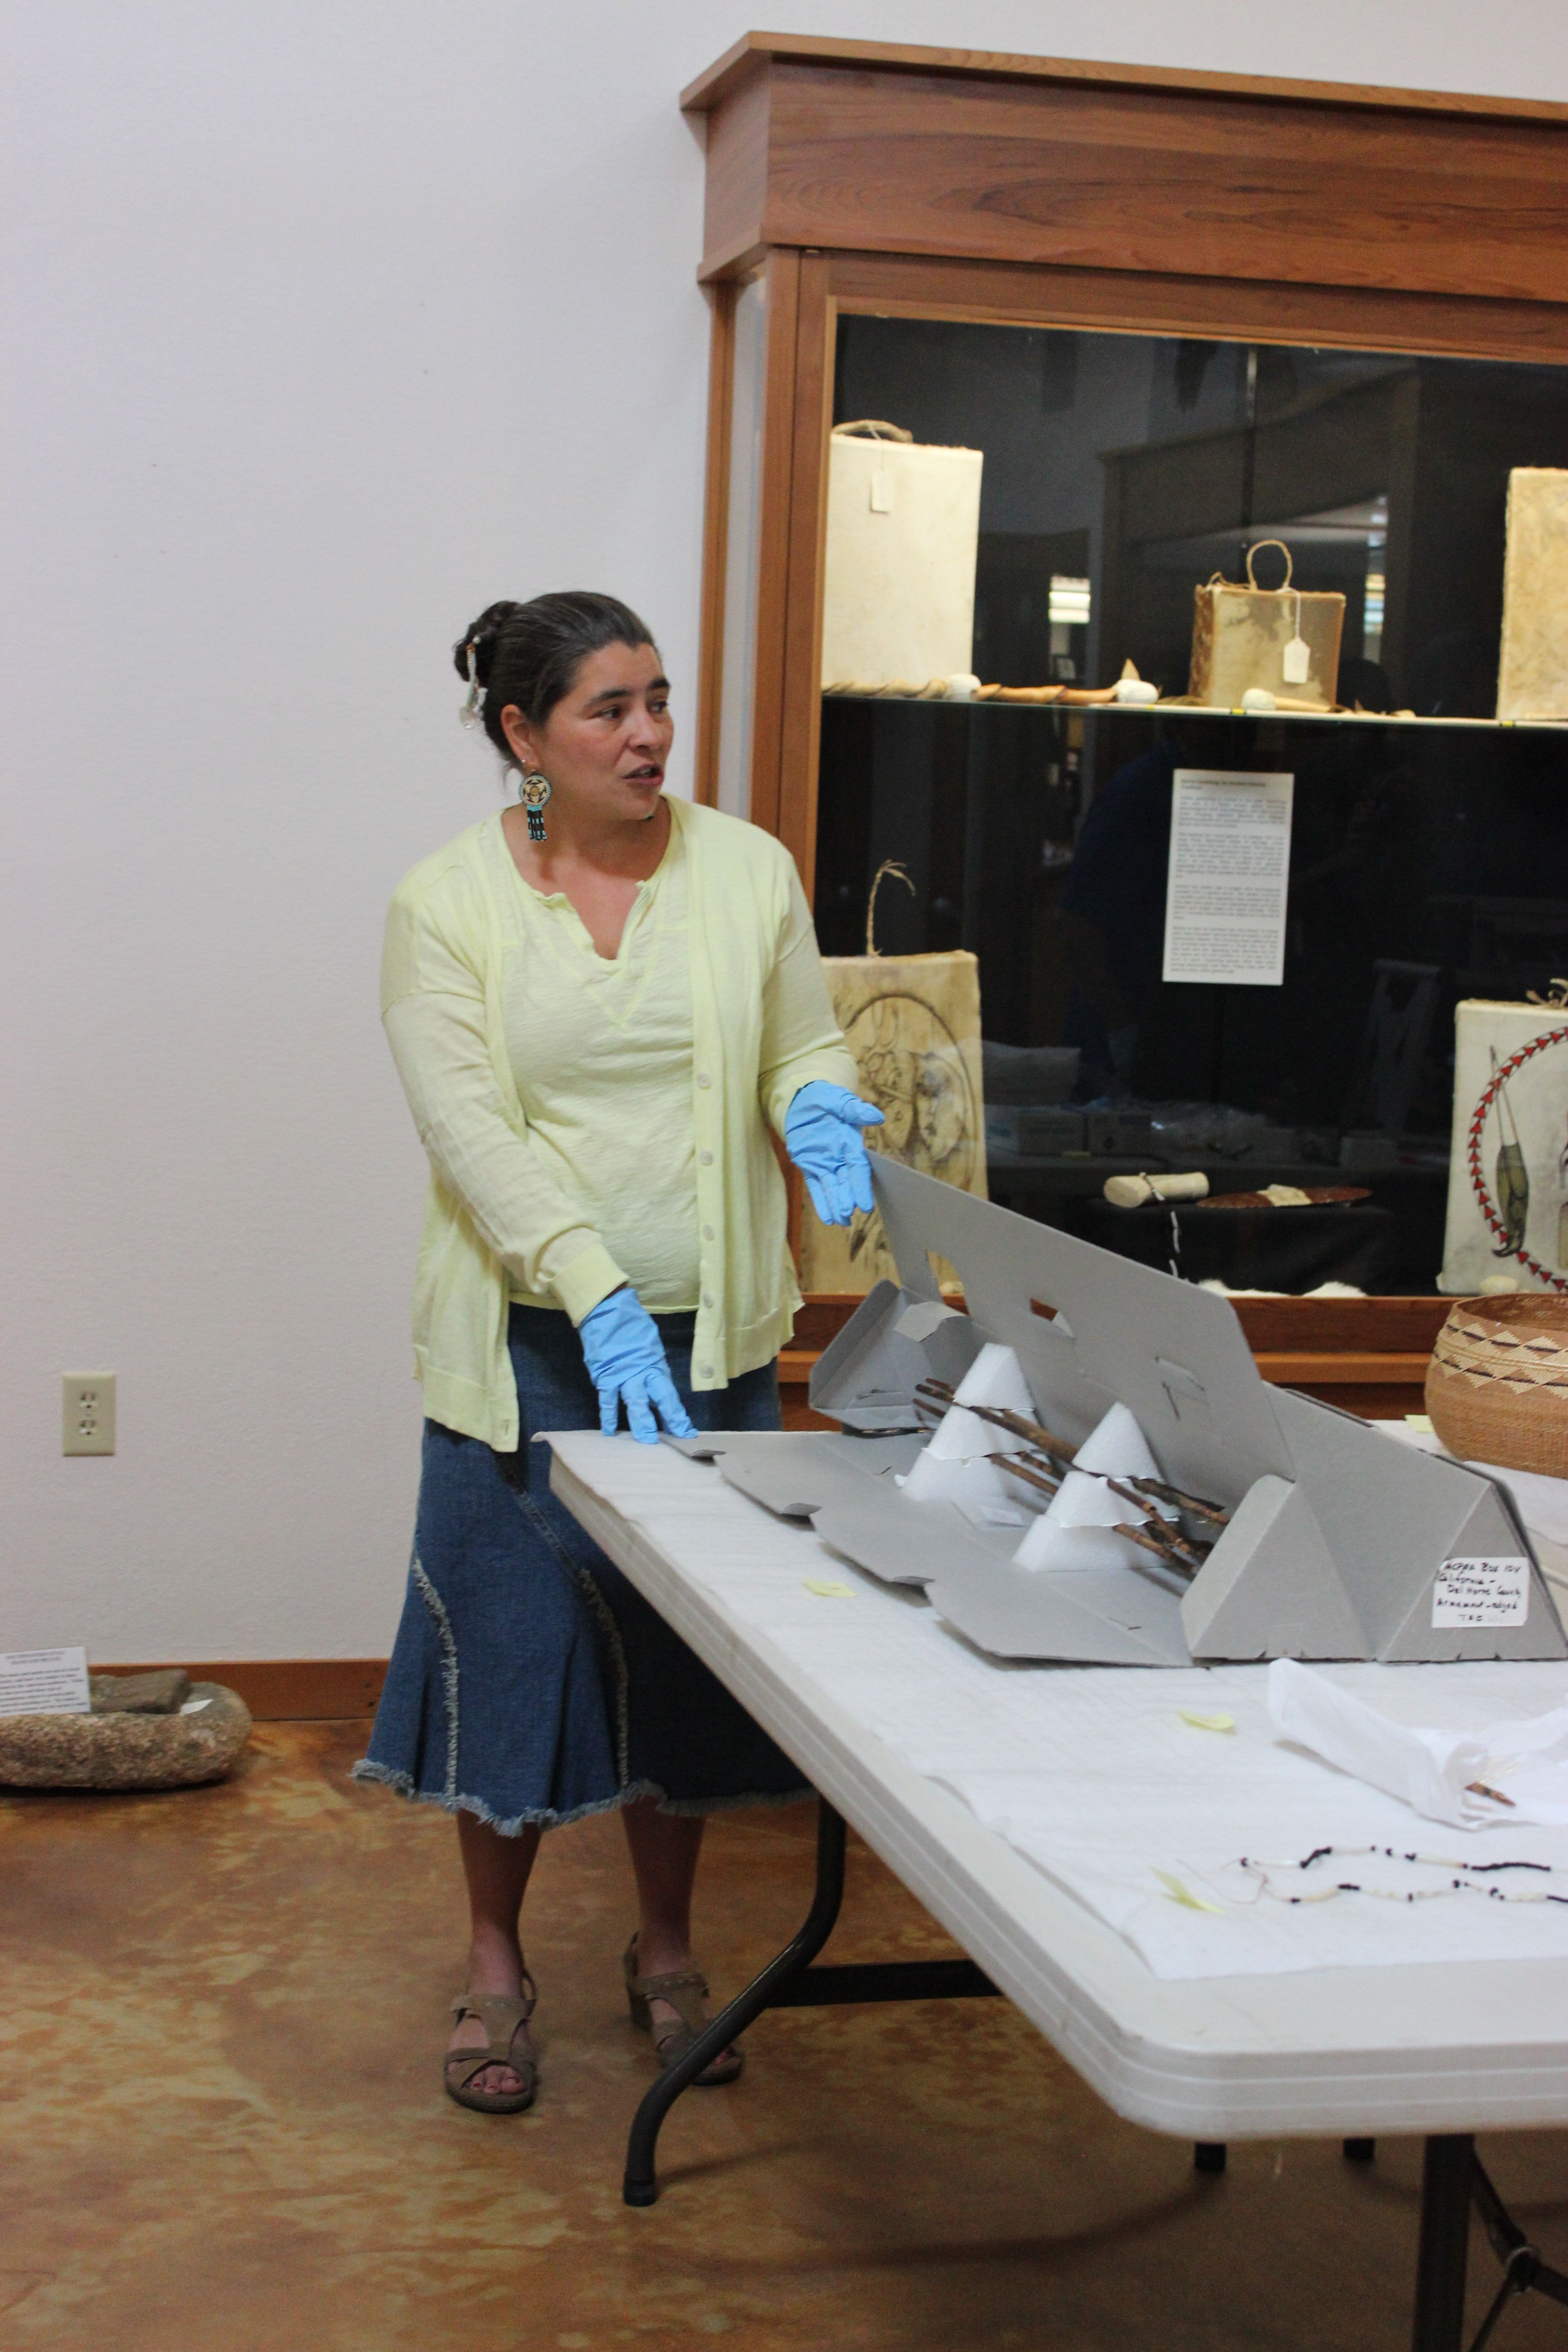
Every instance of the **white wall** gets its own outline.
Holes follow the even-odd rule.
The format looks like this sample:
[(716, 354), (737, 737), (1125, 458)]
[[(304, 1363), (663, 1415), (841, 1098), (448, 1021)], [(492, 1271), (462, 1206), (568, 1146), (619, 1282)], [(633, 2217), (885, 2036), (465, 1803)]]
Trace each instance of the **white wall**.
[[(650, 617), (689, 708), (695, 656), (707, 311), (692, 278), (700, 242), (702, 154), (675, 96), (750, 21), (738, 0), (6, 0), (1, 149), (5, 247), (4, 1033), (0, 1648), (84, 1641), (98, 1660), (384, 1654), (400, 1600), (416, 1477), (418, 1410), (405, 1334), (423, 1165), (376, 1027), (375, 961), (385, 895), (408, 864), (495, 803), (492, 768), (458, 730), (447, 646), (486, 601), (571, 583), (612, 587)], [(1252, 0), (1140, 0), (1090, 13), (1077, 0), (769, 0), (765, 21), (786, 29), (1568, 99), (1568, 14), (1556, 0), (1331, 0), (1260, 10)], [(58, 1376), (77, 1368), (118, 1372), (121, 1449), (113, 1460), (61, 1460)]]

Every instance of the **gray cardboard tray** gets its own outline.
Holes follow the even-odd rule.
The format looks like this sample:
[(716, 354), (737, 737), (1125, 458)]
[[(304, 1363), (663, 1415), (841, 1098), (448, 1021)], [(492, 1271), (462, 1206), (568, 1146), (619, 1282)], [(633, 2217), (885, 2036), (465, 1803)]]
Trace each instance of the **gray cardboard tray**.
[[(1150, 1665), (1272, 1658), (1425, 1660), (1565, 1657), (1568, 1643), (1528, 1538), (1505, 1491), (1474, 1470), (1403, 1446), (1353, 1416), (1265, 1383), (1228, 1300), (985, 1202), (879, 1156), (871, 1161), (878, 1202), (900, 1281), (875, 1287), (814, 1368), (810, 1402), (845, 1433), (736, 1434), (678, 1443), (716, 1455), (724, 1477), (773, 1509), (808, 1518), (831, 1549), (889, 1582), (926, 1584), (932, 1604), (965, 1636), (996, 1656)], [(1131, 1411), (1168, 1482), (1226, 1506), (1230, 1520), (1191, 1583), (1159, 1564), (1030, 1571), (1013, 1563), (1017, 1532), (985, 1526), (951, 1503), (911, 1502), (896, 1483), (918, 1453), (916, 1390), (931, 1377), (955, 1386), (987, 1339), (1015, 1349), (1043, 1422), (1076, 1445), (1118, 1400)], [(1453, 1608), (1437, 1601), (1438, 1573), (1454, 1562), (1524, 1562), (1524, 1607), (1518, 1622), (1444, 1622)], [(951, 1261), (963, 1282), (965, 1313), (941, 1297), (931, 1256)]]
[(712, 1433), (688, 1439), (665, 1436), (664, 1443), (692, 1459), (716, 1462), (725, 1481), (783, 1517), (815, 1518), (832, 1501), (888, 1494), (900, 1500), (891, 1473), (907, 1474), (921, 1448), (922, 1439), (911, 1433), (858, 1439), (824, 1432)]

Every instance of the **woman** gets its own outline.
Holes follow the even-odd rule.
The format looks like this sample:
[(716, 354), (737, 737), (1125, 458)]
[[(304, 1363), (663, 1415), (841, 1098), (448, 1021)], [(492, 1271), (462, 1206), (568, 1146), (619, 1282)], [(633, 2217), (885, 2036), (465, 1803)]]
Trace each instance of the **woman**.
[[(392, 900), (383, 963), (383, 1019), (433, 1172), (414, 1301), (416, 1353), (427, 1419), (408, 1594), (363, 1776), (456, 1812), (472, 1918), (468, 1971), (445, 2062), (446, 2088), (460, 2105), (510, 2114), (531, 2104), (537, 2080), (528, 2028), (536, 1996), (519, 1943), (520, 1909), (542, 1831), (613, 1806), (622, 1811), (640, 1914), (624, 1964), (632, 2012), (668, 2064), (691, 2045), (707, 1988), (689, 1947), (692, 1885), (707, 1812), (803, 1794), (798, 1773), (549, 1494), (549, 1449), (530, 1444), (534, 1431), (616, 1425), (624, 1404), (633, 1437), (779, 1425), (775, 1358), (797, 1302), (770, 1125), (804, 1173), (820, 1214), (840, 1223), (872, 1202), (861, 1128), (881, 1118), (851, 1093), (857, 1069), (834, 1021), (803, 893), (788, 854), (753, 826), (664, 797), (672, 729), (667, 680), (647, 627), (612, 597), (574, 593), (490, 606), (455, 650), (469, 724), (481, 721), (521, 797), (416, 868)], [(729, 2050), (699, 2080), (732, 2081), (742, 2061)]]

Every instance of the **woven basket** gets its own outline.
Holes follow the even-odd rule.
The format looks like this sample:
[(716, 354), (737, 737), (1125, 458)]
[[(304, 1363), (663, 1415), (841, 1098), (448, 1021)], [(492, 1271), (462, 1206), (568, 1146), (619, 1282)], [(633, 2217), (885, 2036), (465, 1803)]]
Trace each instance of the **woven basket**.
[(1426, 1403), (1436, 1434), (1456, 1457), (1568, 1478), (1568, 1299), (1536, 1294), (1461, 1300), (1454, 1307), (1437, 1338), (1426, 1379)]

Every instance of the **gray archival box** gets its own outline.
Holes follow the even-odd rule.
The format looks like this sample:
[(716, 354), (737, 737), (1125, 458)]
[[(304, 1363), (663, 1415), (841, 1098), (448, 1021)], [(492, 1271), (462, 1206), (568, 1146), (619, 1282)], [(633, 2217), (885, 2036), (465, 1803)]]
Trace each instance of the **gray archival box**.
[[(900, 1282), (878, 1284), (813, 1370), (810, 1402), (843, 1433), (728, 1433), (669, 1443), (696, 1458), (715, 1458), (726, 1480), (776, 1513), (809, 1519), (828, 1549), (884, 1580), (924, 1585), (937, 1611), (977, 1645), (997, 1656), (1147, 1665), (1269, 1659), (1424, 1661), (1564, 1657), (1568, 1641), (1507, 1488), (1466, 1466), (1406, 1447), (1353, 1416), (1264, 1381), (1227, 1300), (873, 1156), (876, 1195)], [(931, 1378), (957, 1385), (986, 1340), (1014, 1349), (1044, 1423), (1078, 1444), (1118, 1401), (1133, 1413), (1166, 1482), (1226, 1507), (1230, 1519), (1191, 1582), (1163, 1565), (1022, 1569), (1010, 1558), (1020, 1538), (946, 1500), (910, 1501), (897, 1484), (922, 1448), (916, 1385)], [(1522, 1614), (1504, 1598), (1473, 1612), (1495, 1622), (1447, 1623), (1459, 1611), (1436, 1600), (1439, 1572), (1454, 1561), (1473, 1562), (1483, 1587), (1496, 1562), (1528, 1561)], [(945, 1305), (931, 1265), (933, 1254), (956, 1267), (968, 1313)]]

